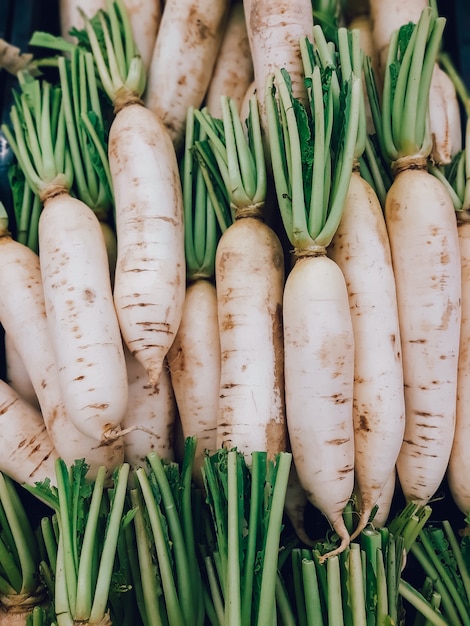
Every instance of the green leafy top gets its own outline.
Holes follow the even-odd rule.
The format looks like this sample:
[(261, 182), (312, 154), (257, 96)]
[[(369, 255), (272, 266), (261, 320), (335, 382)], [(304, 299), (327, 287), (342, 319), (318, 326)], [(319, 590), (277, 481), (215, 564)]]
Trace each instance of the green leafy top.
[(379, 98), (370, 59), (365, 60), (365, 76), (373, 118), (381, 150), (389, 161), (395, 161), (402, 157), (412, 156), (428, 157), (432, 147), (432, 138), (430, 133), (428, 108), (431, 79), (446, 19), (438, 16), (432, 8), (426, 7), (422, 12), (417, 23), (406, 24), (392, 34), (389, 44), (382, 97)]
[(106, 0), (106, 10), (100, 10), (91, 20), (83, 14), (85, 25), (85, 30), (72, 29), (71, 34), (77, 37), (81, 46), (90, 51), (93, 55), (103, 88), (112, 103), (116, 105), (118, 99), (140, 98), (145, 90), (146, 82), (146, 72), (144, 63), (138, 51), (137, 45), (134, 39), (130, 22), (123, 0)]
[(268, 78), (266, 88), (266, 106), (268, 118), (271, 158), (278, 201), (285, 229), (291, 243), (297, 251), (318, 247), (324, 248), (329, 244), (339, 224), (355, 158), (360, 151), (358, 142), (361, 114), (363, 109), (361, 79), (354, 73), (354, 63), (350, 62), (347, 71), (339, 72), (349, 53), (349, 43), (342, 57), (328, 61), (328, 51), (323, 55), (315, 54), (307, 39), (300, 42), (309, 99), (309, 110), (292, 96), (290, 78), (285, 70), (280, 69)]

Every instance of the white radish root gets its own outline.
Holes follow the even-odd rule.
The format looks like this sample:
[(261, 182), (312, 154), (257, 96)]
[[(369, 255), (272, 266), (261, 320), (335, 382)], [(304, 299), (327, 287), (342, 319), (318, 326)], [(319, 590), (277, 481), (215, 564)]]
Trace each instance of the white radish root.
[(243, 217), (235, 221), (224, 233), (219, 241), (216, 254), (216, 280), (221, 360), (219, 411), (217, 431), (217, 447), (236, 448), (244, 455), (251, 466), (251, 451), (267, 451), (269, 459), (286, 448), (287, 431), (286, 427), (284, 397), (282, 321), (282, 297), (284, 281), (284, 259), (281, 245), (275, 233), (262, 221), (255, 217)]
[(214, 453), (216, 449), (216, 440), (220, 384), (221, 359), (217, 309), (217, 298), (215, 286), (208, 279), (198, 279), (187, 287), (182, 319), (175, 340), (168, 353), (168, 363), (184, 439), (191, 436), (197, 437), (197, 442), (193, 474), (196, 481), (201, 483), (202, 478), (201, 469), (203, 464), (205, 452)]
[(175, 151), (165, 126), (152, 112), (140, 104), (129, 104), (118, 111), (111, 127), (108, 152), (115, 197), (118, 252), (114, 285), (114, 301), (123, 338), (130, 351), (147, 370), (150, 386), (158, 383), (166, 355), (173, 342), (181, 320), (185, 293), (185, 266), (182, 191)]
[(203, 101), (217, 57), (229, 4), (226, 0), (166, 0), (156, 41), (149, 69), (145, 101), (146, 106), (160, 118), (167, 128), (178, 152), (183, 143), (187, 111), (189, 107), (199, 108)]
[(405, 424), (405, 407), (403, 383), (403, 372), (395, 278), (393, 271), (389, 240), (382, 209), (374, 190), (360, 175), (358, 171), (353, 171), (340, 224), (328, 249), (329, 256), (339, 265), (346, 279), (354, 334), (355, 354), (353, 410), (354, 423), (355, 479), (360, 506), (360, 519), (351, 538), (357, 536), (367, 523), (373, 508), (391, 473), (394, 469), (403, 439)]
[(153, 451), (157, 453), (159, 457), (170, 461), (174, 459), (174, 430), (177, 417), (177, 408), (169, 374), (167, 367), (163, 368), (158, 385), (154, 386), (149, 386), (145, 369), (126, 349), (126, 360), (128, 372), (129, 392), (129, 400), (127, 413), (122, 423), (125, 461), (133, 467), (145, 466), (146, 455)]
[(54, 485), (55, 463), (58, 455), (49, 436), (40, 412), (25, 401), (4, 381), (0, 379), (0, 420), (2, 435), (1, 439), (0, 470), (20, 484), (25, 483), (32, 486), (36, 482), (50, 478)]
[(221, 96), (231, 97), (239, 112), (248, 88), (253, 80), (253, 65), (249, 43), (243, 4), (242, 0), (235, 0), (231, 6), (222, 40), (206, 95), (205, 102), (209, 112), (215, 118), (222, 118)]
[(69, 419), (63, 400), (60, 387), (58, 370), (48, 329), (39, 259), (32, 250), (5, 235), (0, 238), (0, 256), (3, 270), (0, 274), (0, 288), (3, 294), (0, 304), (0, 320), (7, 334), (14, 338), (17, 351), (27, 371), (39, 403), (43, 420), (55, 449), (68, 465), (72, 465), (75, 460), (84, 458), (90, 466), (89, 475), (93, 477), (100, 465), (105, 465), (109, 474), (123, 459), (123, 445), (119, 438), (101, 443), (82, 434)]
[(455, 427), (457, 368), (460, 338), (461, 298), (461, 269), (456, 219), (451, 199), (441, 182), (410, 158), (408, 162), (418, 169), (399, 169), (386, 197), (385, 214), (390, 240), (397, 292), (405, 388), (405, 434), (397, 465), (399, 481), (406, 499), (425, 504), (435, 493), (444, 477), (449, 459)]
[(4, 341), (5, 357), (6, 373), (5, 380), (18, 394), (21, 398), (39, 410), (38, 399), (27, 370), (15, 346), (10, 334), (5, 334)]
[(340, 538), (340, 546), (323, 557), (341, 552), (349, 545), (350, 537), (341, 514), (352, 494), (354, 483), (353, 383), (354, 377), (354, 337), (345, 279), (338, 265), (325, 255), (299, 257), (287, 278), (284, 294), (284, 331), (286, 408), (289, 437), (299, 479), (310, 502), (324, 514)]
[(45, 199), (39, 222), (39, 232), (41, 271), (48, 327), (59, 374), (60, 386), (67, 413), (77, 429), (92, 439), (103, 441), (119, 426), (127, 407), (127, 376), (122, 342), (111, 289), (108, 259), (102, 232), (98, 219), (91, 209), (82, 202), (63, 192)]
[(470, 511), (470, 489), (467, 478), (470, 474), (470, 458), (469, 454), (470, 438), (470, 294), (469, 290), (470, 282), (470, 221), (460, 221), (458, 225), (459, 245), (462, 268), (462, 306), (461, 335), (458, 368), (456, 418), (455, 433), (447, 471), (447, 478), (450, 492), (456, 505), (466, 516)]

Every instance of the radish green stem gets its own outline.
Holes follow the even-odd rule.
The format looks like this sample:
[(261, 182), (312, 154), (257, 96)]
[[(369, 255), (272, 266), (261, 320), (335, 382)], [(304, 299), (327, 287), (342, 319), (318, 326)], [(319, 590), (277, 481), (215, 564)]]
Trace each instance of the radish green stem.
[(449, 626), (448, 621), (435, 611), (431, 604), (417, 591), (407, 582), (400, 578), (399, 587), (399, 591), (403, 598), (405, 599), (429, 620), (430, 624), (434, 626)]

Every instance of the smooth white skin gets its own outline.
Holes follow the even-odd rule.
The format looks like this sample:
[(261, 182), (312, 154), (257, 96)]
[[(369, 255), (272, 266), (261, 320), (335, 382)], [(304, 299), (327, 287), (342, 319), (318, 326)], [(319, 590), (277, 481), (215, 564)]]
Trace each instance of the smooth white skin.
[(406, 499), (426, 503), (434, 495), (445, 475), (454, 435), (461, 310), (461, 267), (456, 219), (451, 199), (440, 181), (425, 170), (403, 170), (396, 177), (386, 197), (385, 215), (390, 241), (396, 283), (404, 375), (406, 416), (404, 440), (397, 462), (397, 469), (400, 483)]
[(6, 382), (17, 392), (20, 397), (34, 407), (39, 409), (38, 399), (27, 370), (15, 346), (10, 334), (5, 334), (4, 339), (6, 374)]
[[(137, 47), (146, 67), (149, 67), (162, 14), (162, 0), (123, 0), (126, 8)], [(92, 18), (98, 11), (106, 8), (106, 0), (60, 0), (60, 25), (62, 37), (76, 42), (68, 33), (72, 27), (84, 28), (84, 21), (79, 11), (80, 7), (88, 18)]]
[(125, 6), (129, 17), (135, 42), (146, 67), (148, 71), (150, 65), (157, 36), (162, 17), (163, 7), (163, 0), (123, 0)]
[(286, 435), (283, 372), (282, 327), (282, 298), (284, 279), (284, 265), (282, 248), (277, 236), (264, 222), (252, 217), (246, 217), (235, 221), (224, 233), (219, 241), (216, 254), (216, 281), (221, 359), (217, 448), (238, 448), (251, 466), (251, 452), (265, 450), (270, 458), (286, 448)]
[(430, 110), (430, 123), (434, 133), (440, 133), (440, 137), (433, 142), (438, 145), (444, 145), (446, 149), (445, 153), (437, 159), (440, 162), (449, 162), (449, 156), (452, 157), (462, 149), (462, 128), (459, 102), (454, 84), (448, 74), (436, 64), (433, 69), (436, 76), (435, 81), (438, 85), (441, 92), (441, 100), (444, 105), (443, 109), (438, 107), (438, 101), (431, 99), (431, 102), (437, 102)]
[(354, 476), (353, 383), (354, 379), (354, 337), (346, 283), (339, 266), (326, 256), (299, 258), (287, 278), (284, 293), (285, 390), (288, 431), (293, 455), (299, 479), (310, 502), (324, 514), (341, 538), (341, 544), (335, 552), (345, 549), (349, 543), (349, 536), (341, 514), (353, 492)]
[(69, 466), (77, 459), (84, 458), (90, 466), (90, 476), (94, 476), (100, 465), (105, 465), (109, 473), (123, 460), (123, 446), (119, 439), (102, 445), (97, 441), (84, 435), (77, 429), (69, 418), (62, 397), (59, 381), (59, 375), (47, 322), (43, 287), (38, 256), (27, 247), (9, 238), (3, 237), (0, 241), (0, 260), (2, 267), (0, 274), (0, 290), (2, 294), (0, 301), (0, 320), (7, 334), (14, 338), (15, 347), (27, 371), (38, 400), (44, 422), (56, 451)]
[(168, 353), (167, 360), (177, 404), (184, 439), (190, 436), (198, 437), (194, 464), (194, 477), (200, 484), (202, 479), (201, 470), (206, 449), (210, 454), (216, 452), (216, 437), (218, 413), (221, 361), (216, 292), (214, 284), (205, 279), (198, 279), (187, 287), (182, 319), (174, 342)]
[(183, 145), (187, 111), (190, 106), (199, 108), (203, 101), (217, 56), (229, 5), (228, 0), (166, 0), (162, 17), (149, 69), (145, 101), (146, 105), (161, 119), (168, 129), (177, 150)]
[[(392, 33), (408, 22), (417, 23), (422, 12), (429, 4), (427, 0), (395, 0), (385, 3), (381, 0), (370, 0), (370, 14), (373, 26), (372, 31), (378, 58), (379, 71), (382, 77), (385, 70), (389, 43)], [(446, 86), (445, 93), (441, 87), (441, 79), (438, 75), (440, 71), (436, 64), (430, 86), (429, 102), (430, 124), (433, 141), (432, 157), (436, 163), (449, 163), (457, 148), (452, 146), (453, 132), (451, 128), (455, 121), (454, 106), (458, 106), (455, 88), (453, 95), (454, 104), (449, 104), (450, 86)]]
[(378, 508), (373, 520), (373, 525), (377, 528), (386, 526), (394, 497), (396, 486), (396, 468), (393, 469), (378, 498), (376, 504)]
[(129, 400), (127, 413), (122, 423), (125, 461), (134, 467), (144, 466), (146, 455), (154, 451), (162, 458), (170, 461), (174, 459), (174, 429), (177, 416), (177, 408), (168, 368), (164, 366), (159, 382), (157, 386), (149, 386), (145, 369), (126, 349), (126, 361), (128, 370), (129, 392)]
[(130, 351), (142, 364), (148, 372), (149, 384), (154, 385), (158, 383), (164, 360), (177, 332), (181, 319), (185, 294), (185, 264), (182, 189), (174, 147), (164, 125), (151, 111), (135, 103), (120, 110), (111, 126), (108, 149), (110, 169), (114, 187), (118, 252), (114, 283), (114, 301), (123, 338)]
[(250, 0), (247, 4), (245, 0), (245, 14), (254, 70), (254, 75), (263, 130), (267, 131), (264, 96), (267, 77), (273, 73), (276, 68), (285, 68), (291, 77), (294, 96), (306, 102), (306, 92), (304, 82), (304, 75), (299, 44), (300, 39), (306, 37), (312, 40), (313, 26), (313, 16), (311, 0)]
[(2, 434), (0, 441), (0, 470), (21, 485), (25, 483), (32, 486), (37, 482), (49, 478), (55, 485), (55, 465), (58, 455), (50, 438), (40, 412), (24, 400), (4, 381), (0, 379), (0, 426)]
[(253, 79), (253, 63), (250, 50), (243, 4), (242, 0), (238, 0), (233, 3), (228, 16), (224, 33), (205, 99), (205, 104), (213, 117), (222, 119), (221, 96), (230, 97), (239, 112), (247, 90)]
[(65, 194), (46, 199), (39, 223), (39, 240), (41, 268), (48, 327), (59, 373), (60, 386), (67, 412), (77, 429), (89, 437), (101, 441), (120, 425), (127, 407), (127, 378), (123, 347), (111, 289), (108, 259), (101, 227), (93, 211), (82, 202)]
[(461, 334), (458, 369), (456, 423), (452, 449), (447, 470), (447, 477), (449, 489), (456, 505), (466, 516), (470, 511), (470, 487), (468, 479), (470, 475), (470, 456), (469, 452), (470, 446), (470, 222), (462, 222), (458, 224), (459, 244), (462, 268), (462, 307)]
[(353, 172), (340, 224), (327, 253), (340, 267), (345, 277), (349, 299), (354, 335), (355, 353), (353, 413), (354, 421), (355, 457), (354, 465), (357, 490), (360, 497), (361, 518), (357, 528), (357, 534), (365, 527), (371, 512), (395, 465), (403, 439), (405, 424), (405, 405), (403, 383), (403, 371), (395, 280), (393, 271), (389, 241), (382, 209), (374, 191), (358, 172)]
[[(349, 22), (348, 27), (349, 30), (358, 29), (360, 36), (360, 45), (365, 55), (371, 58), (371, 63), (375, 73), (375, 79), (379, 81), (380, 77), (377, 71), (377, 54), (374, 45), (374, 40), (372, 34), (372, 22), (369, 14), (361, 14), (356, 16)], [(368, 134), (373, 134), (375, 131), (375, 126), (373, 120), (368, 97), (366, 84), (363, 77), (363, 89), (366, 120), (366, 128)]]

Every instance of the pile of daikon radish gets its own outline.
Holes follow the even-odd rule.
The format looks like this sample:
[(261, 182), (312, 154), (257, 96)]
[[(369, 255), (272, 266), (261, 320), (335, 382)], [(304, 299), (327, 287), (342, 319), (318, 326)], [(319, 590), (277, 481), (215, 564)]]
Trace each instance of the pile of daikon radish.
[[(468, 223), (460, 219), (448, 185), (427, 170), (430, 164), (441, 172), (462, 150), (462, 133), (456, 89), (435, 60), (424, 79), (431, 88), (415, 95), (430, 113), (389, 131), (394, 180), (380, 204), (378, 193), (356, 168), (350, 172), (341, 221), (328, 244), (310, 235), (286, 241), (275, 206), (261, 212), (255, 192), (218, 241), (213, 275), (189, 274), (185, 254), (185, 193), (181, 169), (188, 110), (205, 108), (213, 118), (222, 118), (223, 97), (229, 98), (244, 121), (256, 96), (266, 161), (266, 202), (277, 202), (266, 84), (281, 67), (289, 73), (293, 95), (306, 105), (309, 91), (299, 41), (313, 41), (314, 17), (311, 0), (172, 0), (59, 3), (64, 38), (73, 27), (86, 29), (94, 46), (89, 19), (102, 8), (131, 21), (120, 51), (96, 63), (98, 80), (114, 108), (106, 147), (114, 199), (110, 231), (118, 250), (111, 271), (102, 225), (85, 201), (70, 194), (67, 162), (52, 165), (54, 149), (41, 162), (41, 175), (34, 179), (42, 207), (39, 224), (39, 255), (10, 236), (6, 217), (0, 241), (0, 321), (5, 331), (7, 382), (1, 381), (0, 469), (18, 481), (31, 483), (53, 475), (57, 455), (70, 463), (84, 457), (94, 473), (104, 463), (110, 472), (124, 460), (137, 466), (151, 449), (168, 458), (179, 458), (182, 436), (198, 436), (198, 469), (204, 452), (232, 446), (243, 452), (292, 450), (294, 463), (285, 509), (304, 541), (303, 513), (308, 500), (326, 516), (341, 538), (341, 550), (351, 541), (340, 522), (344, 505), (355, 494), (358, 504), (357, 535), (378, 504), (375, 524), (385, 524), (398, 478), (405, 497), (423, 504), (433, 497), (447, 474), (454, 501), (465, 515), (470, 511), (469, 454), (470, 437), (468, 295)], [(370, 9), (356, 15), (352, 6), (338, 6), (339, 25), (359, 29), (361, 46), (372, 62), (379, 96), (386, 77), (388, 48), (401, 25), (417, 22), (428, 4), (423, 0), (370, 0)], [(421, 30), (430, 58), (436, 59), (443, 20), (434, 32)], [(368, 133), (387, 134), (387, 130), (375, 128), (370, 94), (365, 106)], [(324, 266), (322, 277), (307, 269), (310, 256)], [(416, 145), (404, 135), (412, 127), (421, 138)], [(278, 198), (279, 206), (292, 189)]]

